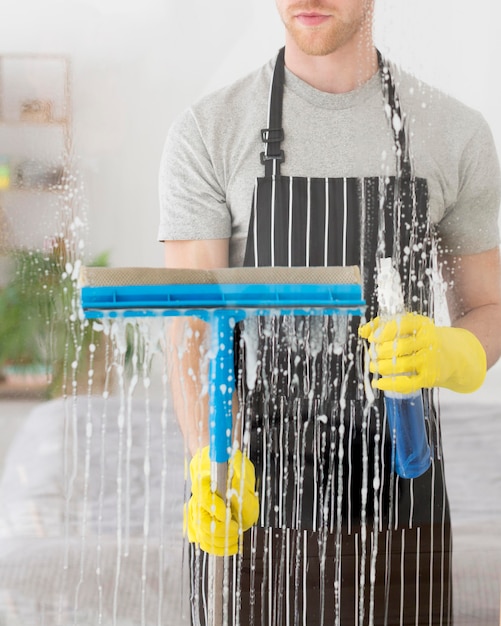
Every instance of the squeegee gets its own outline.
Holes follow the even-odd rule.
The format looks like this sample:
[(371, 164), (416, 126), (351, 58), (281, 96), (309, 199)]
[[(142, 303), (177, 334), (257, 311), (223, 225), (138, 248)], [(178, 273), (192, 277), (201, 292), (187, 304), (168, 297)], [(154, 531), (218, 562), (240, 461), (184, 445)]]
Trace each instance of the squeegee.
[[(81, 303), (85, 316), (90, 319), (107, 317), (196, 316), (210, 324), (212, 357), (209, 368), (209, 445), (213, 482), (224, 500), (227, 489), (227, 465), (232, 449), (232, 400), (235, 387), (233, 336), (236, 323), (253, 316), (280, 315), (362, 315), (365, 307), (362, 295), (359, 267), (315, 267), (231, 268), (208, 270), (153, 268), (82, 268), (80, 277)], [(223, 617), (223, 557), (213, 557), (214, 581), (211, 626), (218, 626), (227, 622)]]

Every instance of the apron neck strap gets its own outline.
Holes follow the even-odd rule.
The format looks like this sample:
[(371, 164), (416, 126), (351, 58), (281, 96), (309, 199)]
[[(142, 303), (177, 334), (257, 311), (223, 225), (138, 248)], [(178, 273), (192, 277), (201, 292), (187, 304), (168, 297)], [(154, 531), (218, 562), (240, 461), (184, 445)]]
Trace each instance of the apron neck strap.
[[(284, 61), (285, 47), (282, 47), (277, 56), (270, 91), (268, 113), (268, 127), (261, 130), (261, 137), (266, 149), (260, 154), (261, 164), (265, 166), (265, 177), (280, 176), (280, 166), (284, 159), (284, 152), (281, 148), (281, 143), (284, 139), (284, 132), (282, 126), (282, 109), (284, 85), (285, 67)], [(381, 77), (383, 94), (386, 105), (385, 109), (389, 124), (392, 130), (396, 149), (397, 167), (397, 175), (411, 175), (411, 167), (407, 142), (405, 117), (400, 108), (400, 102), (391, 70), (389, 64), (377, 50), (379, 70)]]
[(406, 129), (406, 116), (401, 110), (399, 97), (396, 88), (392, 72), (389, 63), (382, 56), (378, 49), (377, 53), (379, 69), (382, 83), (383, 96), (386, 105), (385, 110), (388, 121), (393, 133), (394, 142), (396, 150), (397, 172), (397, 176), (411, 176), (411, 163), (408, 148)]
[(284, 138), (284, 134), (282, 126), (282, 107), (284, 83), (284, 62), (285, 46), (279, 52), (276, 60), (270, 92), (268, 112), (268, 128), (261, 129), (261, 136), (262, 140), (265, 145), (265, 149), (261, 154), (261, 163), (265, 168), (265, 176), (280, 175), (280, 165), (284, 159), (284, 153), (280, 146)]

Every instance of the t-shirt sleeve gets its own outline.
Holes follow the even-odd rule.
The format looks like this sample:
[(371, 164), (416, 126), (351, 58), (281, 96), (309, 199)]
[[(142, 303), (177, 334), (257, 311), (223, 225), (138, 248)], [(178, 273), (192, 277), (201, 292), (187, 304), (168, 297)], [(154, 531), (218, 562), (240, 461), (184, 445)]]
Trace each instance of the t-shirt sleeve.
[(192, 111), (188, 110), (175, 121), (168, 132), (161, 160), (159, 178), (160, 223), (158, 233), (159, 241), (174, 240), (192, 240), (230, 238), (231, 232), (231, 216), (226, 204), (225, 192), (218, 178), (210, 155)]
[(470, 139), (463, 150), (459, 163), (458, 179), (459, 183), (456, 202), (446, 209), (445, 213), (437, 228), (442, 248), (449, 255), (465, 255), (483, 252), (499, 245), (499, 211), (501, 195), (501, 181), (499, 161), (493, 137), (488, 124), (479, 113), (476, 119), (477, 124)]

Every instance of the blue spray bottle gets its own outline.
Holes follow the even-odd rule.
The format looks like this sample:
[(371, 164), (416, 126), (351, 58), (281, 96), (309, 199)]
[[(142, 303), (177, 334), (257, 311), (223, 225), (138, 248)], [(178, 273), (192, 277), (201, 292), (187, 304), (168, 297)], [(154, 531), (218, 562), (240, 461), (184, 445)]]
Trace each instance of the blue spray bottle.
[[(431, 453), (426, 431), (422, 393), (420, 390), (407, 394), (385, 391), (385, 404), (390, 433), (392, 438), (392, 451), (396, 473), (403, 478), (415, 478), (423, 474), (429, 467), (431, 463)], [(377, 282), (377, 291), (380, 316), (384, 319), (396, 318), (405, 313), (404, 301), (399, 273), (393, 266), (391, 258), (382, 258), (380, 264)]]

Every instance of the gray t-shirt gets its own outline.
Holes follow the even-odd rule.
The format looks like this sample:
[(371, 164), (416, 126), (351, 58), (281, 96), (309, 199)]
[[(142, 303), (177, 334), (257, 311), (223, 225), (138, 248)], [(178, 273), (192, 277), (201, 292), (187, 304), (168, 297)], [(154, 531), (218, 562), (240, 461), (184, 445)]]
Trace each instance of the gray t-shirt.
[[(230, 238), (230, 266), (242, 266), (255, 181), (265, 173), (259, 159), (263, 147), (260, 130), (267, 126), (268, 97), (275, 59), (260, 69), (232, 84), (201, 99), (176, 120), (168, 133), (162, 158), (159, 178), (161, 218), (158, 234), (159, 241)], [(431, 218), (447, 250), (453, 254), (471, 254), (491, 249), (499, 245), (498, 214), (501, 194), (499, 163), (490, 129), (481, 115), (452, 98), (422, 83), (407, 73), (395, 70), (394, 74), (402, 109), (408, 120), (408, 138), (415, 175), (428, 180)], [(354, 91), (342, 94), (330, 94), (316, 90), (286, 69), (283, 106), (283, 117), (285, 161), (281, 169), (283, 175), (311, 177), (372, 177), (393, 175), (396, 168), (393, 136), (385, 111), (379, 72)]]

